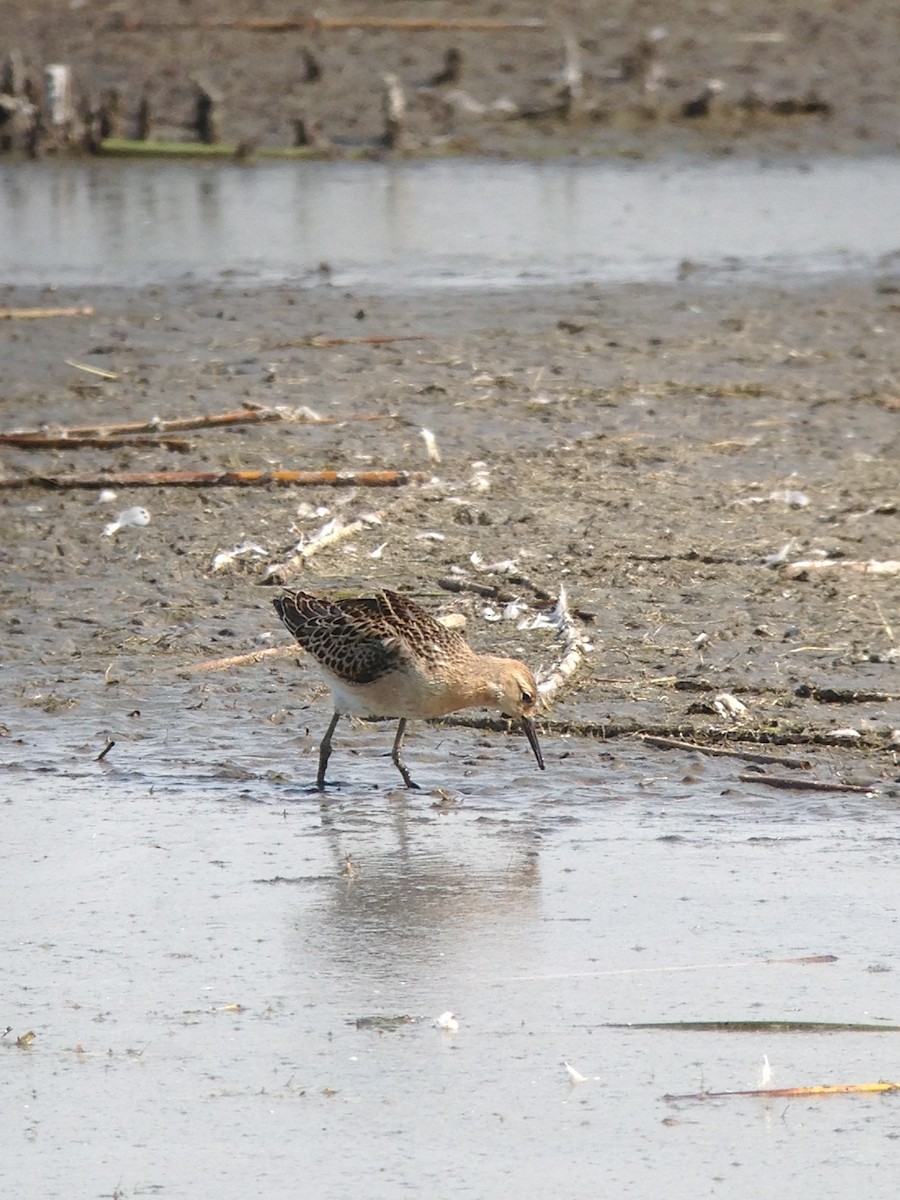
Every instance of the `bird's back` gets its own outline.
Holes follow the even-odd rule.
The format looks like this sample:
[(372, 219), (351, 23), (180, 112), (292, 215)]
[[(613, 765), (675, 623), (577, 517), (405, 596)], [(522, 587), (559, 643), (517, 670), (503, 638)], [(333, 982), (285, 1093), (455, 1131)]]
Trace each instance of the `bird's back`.
[(287, 628), (328, 673), (347, 683), (361, 685), (372, 683), (390, 672), (419, 665), (433, 668), (446, 660), (469, 656), (472, 652), (462, 636), (440, 624), (424, 609), (400, 594), (385, 590), (372, 597), (351, 598), (332, 601), (302, 592), (287, 592), (273, 601), (276, 610)]

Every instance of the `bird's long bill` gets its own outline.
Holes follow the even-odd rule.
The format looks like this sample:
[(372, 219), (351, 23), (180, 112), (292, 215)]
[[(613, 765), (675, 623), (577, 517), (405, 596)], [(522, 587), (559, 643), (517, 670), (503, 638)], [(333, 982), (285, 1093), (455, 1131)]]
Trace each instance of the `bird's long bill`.
[(528, 717), (521, 717), (521, 725), (532, 749), (540, 769), (545, 771), (545, 766), (542, 754), (533, 722)]

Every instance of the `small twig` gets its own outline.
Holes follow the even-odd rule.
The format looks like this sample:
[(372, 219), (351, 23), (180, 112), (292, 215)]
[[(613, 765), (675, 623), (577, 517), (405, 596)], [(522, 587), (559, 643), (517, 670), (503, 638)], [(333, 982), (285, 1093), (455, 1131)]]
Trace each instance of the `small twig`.
[(380, 345), (411, 341), (432, 340), (433, 335), (425, 335), (367, 336), (329, 337), (321, 335), (313, 335), (294, 343), (285, 343), (286, 346), (294, 345), (315, 348), (321, 348), (348, 345)]
[(85, 364), (72, 359), (65, 359), (65, 364), (79, 370), (106, 380), (113, 381), (118, 381), (120, 377), (117, 373), (88, 364)]
[(225, 670), (234, 667), (254, 664), (271, 659), (296, 657), (298, 653), (298, 648), (296, 644), (288, 644), (224, 658), (208, 660), (186, 666), (183, 670), (188, 673)]
[(249, 407), (236, 411), (214, 414), (199, 414), (187, 417), (167, 419), (154, 418), (149, 421), (63, 428), (50, 431), (43, 429), (30, 429), (0, 433), (0, 444), (19, 444), (38, 445), (41, 438), (64, 439), (71, 442), (81, 438), (105, 438), (117, 435), (154, 434), (189, 431), (198, 429), (281, 422), (297, 424), (338, 424), (391, 419), (392, 414), (352, 414), (345, 417), (324, 417), (305, 408), (293, 409), (279, 406), (274, 408), (266, 407)]
[[(497, 585), (481, 584), (473, 581), (447, 577), (437, 580), (437, 586), (442, 589), (457, 594), (467, 592), (487, 600), (492, 600), (504, 605), (515, 604), (525, 607), (519, 595)], [(547, 600), (539, 600), (535, 606), (541, 610), (545, 610), (553, 604), (552, 598)]]
[(677, 739), (642, 733), (641, 738), (646, 743), (665, 749), (679, 749), (711, 755), (734, 757), (752, 762), (777, 765), (785, 768), (809, 770), (812, 765), (810, 761), (784, 757), (723, 747), (701, 745)]
[(112, 449), (128, 446), (160, 446), (168, 450), (188, 452), (194, 444), (186, 439), (173, 437), (163, 434), (140, 434), (107, 437), (99, 436), (70, 437), (64, 435), (40, 434), (31, 436), (23, 434), (6, 439), (0, 434), (0, 441), (20, 449), (59, 449), (85, 447)]
[(96, 757), (95, 761), (99, 762), (103, 761), (115, 745), (116, 744), (114, 740), (108, 740), (104, 748)]
[[(443, 577), (437, 581), (437, 586), (444, 590), (454, 593), (470, 592), (485, 599), (490, 599), (502, 604), (510, 604), (520, 600), (519, 596), (497, 585), (489, 585), (451, 577)], [(542, 610), (553, 604), (553, 597), (532, 585), (537, 601), (535, 607)], [(595, 613), (579, 609), (571, 609), (572, 614), (585, 622), (593, 622), (596, 618)], [(511, 576), (512, 582), (523, 582), (524, 576)]]
[(790, 790), (819, 791), (866, 794), (877, 793), (878, 789), (872, 785), (862, 785), (797, 778), (782, 777), (763, 774), (748, 773), (739, 775), (739, 781), (753, 783), (762, 783), (772, 787)]
[(124, 32), (168, 30), (231, 30), (254, 33), (312, 32), (316, 30), (333, 30), (338, 31), (358, 29), (393, 30), (409, 32), (432, 31), (478, 31), (495, 32), (509, 30), (539, 31), (546, 28), (546, 22), (537, 18), (511, 20), (484, 18), (461, 18), (457, 19), (386, 17), (331, 17), (310, 13), (291, 18), (237, 18), (229, 20), (183, 21), (146, 21), (125, 16), (117, 22), (117, 28)]
[(224, 486), (321, 486), (394, 487), (427, 482), (431, 477), (425, 473), (391, 469), (354, 472), (342, 472), (331, 470), (308, 471), (280, 469), (276, 470), (113, 472), (95, 474), (0, 476), (0, 488), (42, 487), (46, 488), (85, 489), (112, 487), (201, 487)]
[(282, 583), (294, 573), (302, 568), (315, 553), (357, 534), (371, 524), (379, 524), (383, 521), (384, 512), (377, 512), (344, 525), (332, 520), (321, 533), (305, 544), (296, 545), (293, 555), (282, 561), (269, 564), (265, 571), (265, 581), (271, 583)]
[(553, 599), (551, 592), (543, 588), (521, 572), (516, 572), (507, 576), (508, 582), (514, 585), (518, 585), (527, 588), (538, 600), (549, 602)]
[(884, 616), (882, 609), (877, 599), (873, 597), (873, 603), (887, 638), (892, 645), (895, 640), (893, 628), (888, 623)]
[(0, 320), (22, 320), (81, 316), (92, 316), (96, 313), (93, 307), (28, 308), (10, 308), (2, 307), (0, 311)]

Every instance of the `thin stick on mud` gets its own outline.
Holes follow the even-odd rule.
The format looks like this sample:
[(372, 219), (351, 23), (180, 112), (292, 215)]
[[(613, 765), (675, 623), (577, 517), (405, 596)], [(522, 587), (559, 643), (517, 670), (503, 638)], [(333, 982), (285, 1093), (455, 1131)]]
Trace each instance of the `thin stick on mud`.
[(86, 447), (105, 449), (113, 449), (129, 446), (160, 446), (171, 451), (188, 452), (193, 448), (193, 443), (187, 439), (173, 437), (166, 435), (137, 435), (104, 437), (98, 436), (71, 437), (50, 434), (29, 436), (25, 433), (6, 443), (18, 449), (60, 449)]
[(91, 316), (95, 315), (94, 307), (86, 306), (85, 307), (33, 308), (16, 308), (0, 307), (0, 320), (29, 320), (53, 318)]
[(332, 520), (315, 536), (306, 543), (298, 543), (290, 557), (278, 562), (271, 563), (265, 568), (265, 583), (283, 584), (292, 574), (302, 569), (312, 556), (322, 550), (357, 534), (368, 526), (383, 523), (384, 511), (369, 514), (345, 525)]
[[(504, 604), (514, 603), (520, 599), (519, 595), (513, 593), (497, 585), (490, 585), (452, 577), (443, 577), (437, 581), (437, 586), (443, 590), (458, 594), (466, 592)], [(535, 585), (531, 585), (531, 590), (535, 591), (536, 607), (542, 609), (553, 605), (553, 598)], [(596, 618), (596, 614), (587, 610), (571, 609), (573, 615), (586, 622), (593, 622)], [(520, 581), (526, 577), (512, 577), (513, 581)]]
[(651, 745), (666, 749), (677, 749), (691, 751), (714, 756), (724, 756), (737, 758), (747, 761), (780, 766), (789, 769), (810, 769), (812, 765), (810, 760), (791, 758), (757, 752), (745, 751), (729, 747), (709, 746), (657, 735), (642, 734), (640, 739)]
[(394, 30), (409, 32), (434, 31), (479, 31), (494, 32), (510, 30), (539, 31), (546, 28), (546, 22), (538, 18), (511, 20), (484, 18), (461, 18), (455, 19), (387, 17), (332, 17), (311, 13), (289, 18), (238, 18), (230, 20), (183, 21), (146, 21), (135, 18), (124, 17), (117, 22), (116, 29), (125, 32), (211, 29), (258, 33), (310, 32), (331, 30), (338, 31), (359, 29)]
[(751, 783), (761, 783), (776, 788), (788, 790), (819, 791), (864, 794), (868, 795), (878, 793), (878, 788), (873, 784), (853, 784), (841, 782), (775, 776), (764, 774), (755, 774), (747, 773), (738, 775), (739, 781)]
[(401, 342), (432, 340), (433, 335), (422, 334), (420, 335), (398, 335), (394, 336), (380, 335), (340, 337), (328, 337), (321, 335), (314, 335), (293, 343), (282, 343), (270, 348), (285, 348), (291, 346), (302, 346), (316, 348), (322, 348), (349, 345), (386, 345)]
[(880, 621), (889, 642), (893, 644), (895, 640), (893, 628), (888, 623), (877, 599), (873, 599), (874, 606), (878, 615)]
[(108, 740), (104, 748), (96, 757), (95, 761), (99, 762), (103, 761), (116, 744), (114, 740)]
[(64, 359), (66, 365), (105, 380), (112, 381), (118, 381), (120, 376), (115, 372), (89, 364), (82, 363), (76, 360), (70, 359)]
[(345, 486), (368, 487), (395, 487), (427, 482), (431, 477), (426, 473), (389, 469), (352, 472), (277, 469), (269, 471), (256, 470), (196, 471), (109, 472), (93, 474), (50, 475), (40, 474), (0, 477), (0, 489), (32, 487), (54, 489), (88, 489), (114, 487), (176, 487), (255, 486), (340, 487)]
[[(338, 31), (359, 29), (394, 30), (409, 32), (432, 31), (458, 31), (493, 32), (509, 30), (539, 31), (546, 28), (546, 23), (538, 18), (511, 20), (492, 18), (453, 18), (355, 17), (329, 17), (321, 15), (314, 15), (307, 20), (313, 20), (313, 28)], [(280, 20), (276, 18), (244, 18), (234, 26), (252, 32), (280, 32), (309, 27), (292, 20)]]
[(182, 669), (186, 673), (219, 671), (279, 658), (296, 657), (298, 653), (298, 648), (296, 644), (289, 644), (218, 659), (206, 660), (199, 663), (189, 665)]
[(353, 414), (343, 417), (323, 417), (307, 408), (269, 407), (253, 406), (230, 412), (211, 414), (200, 414), (168, 419), (153, 418), (147, 421), (61, 428), (51, 432), (45, 429), (29, 429), (0, 433), (0, 444), (39, 446), (41, 438), (61, 438), (73, 441), (79, 438), (100, 438), (119, 435), (142, 434), (156, 434), (222, 427), (259, 424), (282, 421), (297, 424), (338, 424), (392, 419), (393, 414)]

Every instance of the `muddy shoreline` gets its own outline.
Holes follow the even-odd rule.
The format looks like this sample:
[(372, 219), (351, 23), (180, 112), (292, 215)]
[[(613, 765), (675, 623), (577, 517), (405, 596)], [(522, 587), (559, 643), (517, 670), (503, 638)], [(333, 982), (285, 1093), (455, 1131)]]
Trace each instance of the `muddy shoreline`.
[[(761, 0), (735, 7), (653, 1), (638, 8), (621, 0), (598, 10), (589, 0), (567, 0), (550, 14), (522, 0), (505, 0), (486, 9), (478, 0), (429, 3), (426, 9), (398, 0), (379, 5), (377, 13), (342, 2), (328, 7), (326, 17), (403, 21), (427, 18), (433, 29), (320, 27), (265, 33), (227, 26), (247, 17), (245, 3), (163, 0), (150, 13), (128, 0), (73, 6), (67, 0), (15, 1), (0, 6), (0, 51), (18, 53), (19, 71), (40, 90), (44, 66), (58, 61), (70, 65), (80, 106), (95, 110), (115, 92), (112, 133), (134, 138), (145, 99), (153, 138), (183, 141), (196, 137), (197, 83), (215, 98), (215, 136), (251, 155), (254, 146), (290, 146), (302, 121), (313, 149), (325, 154), (382, 153), (384, 74), (396, 75), (408, 101), (403, 133), (395, 154), (483, 154), (533, 157), (581, 154), (641, 157), (665, 154), (794, 154), (893, 153), (900, 139), (900, 65), (894, 52), (898, 13), (889, 0), (866, 0), (849, 8), (835, 1), (817, 6)], [(576, 49), (580, 78), (576, 103), (560, 111), (560, 87), (567, 39)], [(449, 50), (459, 52), (460, 77), (434, 86)], [(709, 111), (691, 107), (712, 79), (718, 81)], [(254, 5), (254, 18), (284, 18), (284, 5)], [(487, 17), (502, 25), (496, 32), (453, 27)], [(544, 28), (515, 29), (516, 22), (536, 19)]]
[[(557, 654), (549, 631), (525, 631), (484, 598), (440, 589), (446, 576), (499, 587), (534, 606), (529, 587), (507, 581), (504, 562), (551, 594), (563, 582), (573, 607), (595, 616), (583, 627), (595, 650), (553, 712), (559, 753), (575, 756), (579, 732), (597, 736), (652, 734), (719, 744), (787, 744), (849, 778), (886, 785), (897, 778), (899, 577), (847, 565), (896, 559), (898, 428), (895, 365), (888, 330), (897, 328), (897, 295), (871, 280), (830, 281), (801, 288), (711, 287), (696, 283), (400, 297), (285, 286), (247, 290), (196, 285), (135, 289), (5, 290), (4, 305), (93, 305), (94, 316), (2, 323), (7, 378), (2, 428), (104, 424), (233, 411), (247, 404), (310, 410), (335, 422), (204, 429), (108, 448), (0, 449), (3, 476), (174, 470), (309, 470), (425, 472), (431, 482), (394, 488), (118, 487), (116, 501), (98, 505), (99, 489), (17, 488), (0, 491), (7, 728), (26, 739), (32, 719), (68, 722), (115, 705), (108, 682), (154, 693), (164, 709), (167, 687), (196, 662), (276, 645), (282, 639), (264, 570), (334, 519), (360, 528), (296, 566), (292, 580), (310, 588), (392, 586), (410, 590), (426, 603), (467, 614), (472, 643), (505, 650), (546, 668)], [(205, 690), (237, 688), (259, 722), (312, 703), (309, 723), (328, 710), (314, 671), (289, 659), (206, 677)], [(136, 504), (149, 510), (152, 523), (104, 536), (104, 526)], [(748, 711), (732, 720), (714, 708), (720, 691), (737, 697)], [(835, 566), (790, 572), (790, 563), (826, 558)], [(216, 556), (247, 543), (256, 546), (215, 569)], [(441, 462), (430, 461), (421, 429), (433, 431)], [(113, 379), (91, 374), (65, 360), (108, 371)]]

